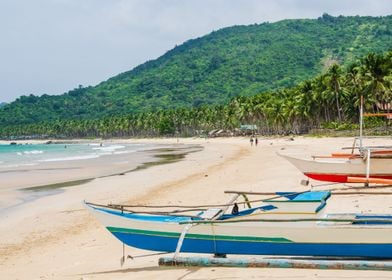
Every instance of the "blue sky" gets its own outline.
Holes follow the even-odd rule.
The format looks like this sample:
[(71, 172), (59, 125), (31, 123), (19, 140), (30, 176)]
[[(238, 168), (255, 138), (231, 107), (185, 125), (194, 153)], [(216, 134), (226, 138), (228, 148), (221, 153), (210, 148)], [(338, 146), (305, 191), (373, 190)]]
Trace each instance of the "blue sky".
[(76, 87), (80, 84), (84, 86), (96, 84), (120, 73), (131, 69), (147, 60), (155, 59), (167, 51), (189, 39), (202, 36), (222, 27), (276, 21), (288, 18), (316, 18), (326, 12), (332, 15), (364, 15), (379, 16), (392, 14), (392, 0), (386, 0), (34, 0), (0, 0), (0, 101), (10, 102), (22, 95), (60, 94)]

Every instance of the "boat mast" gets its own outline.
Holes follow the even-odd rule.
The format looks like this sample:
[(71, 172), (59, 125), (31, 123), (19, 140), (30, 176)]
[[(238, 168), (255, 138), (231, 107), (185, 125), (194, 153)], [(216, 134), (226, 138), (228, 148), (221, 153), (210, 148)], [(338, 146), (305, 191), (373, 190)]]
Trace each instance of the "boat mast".
[(361, 151), (363, 147), (363, 105), (364, 107), (363, 95), (361, 95), (360, 100), (360, 126), (359, 139), (360, 145), (359, 150)]

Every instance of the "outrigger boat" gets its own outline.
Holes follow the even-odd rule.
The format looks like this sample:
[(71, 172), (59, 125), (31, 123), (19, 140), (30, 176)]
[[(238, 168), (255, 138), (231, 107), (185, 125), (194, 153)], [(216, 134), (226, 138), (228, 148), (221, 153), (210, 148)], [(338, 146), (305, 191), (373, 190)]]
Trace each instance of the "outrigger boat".
[[(332, 193), (325, 191), (309, 191), (301, 193), (277, 193), (274, 197), (267, 199), (261, 199), (250, 201), (246, 195), (255, 193), (234, 192), (235, 196), (228, 204), (220, 205), (207, 205), (213, 208), (194, 206), (183, 206), (173, 210), (162, 212), (165, 206), (149, 206), (101, 205), (85, 202), (86, 206), (106, 228), (109, 232), (126, 245), (142, 249), (163, 252), (171, 252), (210, 253), (218, 255), (227, 254), (260, 255), (316, 256), (327, 257), (368, 258), (392, 258), (392, 215), (336, 214), (324, 214), (326, 202)], [(240, 202), (238, 197), (245, 197), (245, 201)], [(135, 206), (142, 209), (137, 212)]]
[[(303, 174), (312, 179), (323, 181), (343, 183), (369, 183), (392, 184), (392, 146), (364, 146), (363, 141), (364, 138), (373, 138), (363, 136), (363, 116), (384, 116), (392, 119), (392, 113), (363, 114), (363, 98), (361, 98), (360, 115), (360, 127), (359, 136), (354, 139), (351, 153), (333, 153), (330, 155), (318, 155), (307, 158), (299, 158), (280, 153), (277, 153), (286, 159), (300, 170)], [(357, 154), (354, 150), (358, 150)]]
[(310, 158), (300, 158), (294, 157), (280, 153), (279, 155), (285, 158), (302, 172), (303, 174), (312, 179), (322, 181), (346, 183), (369, 183), (392, 184), (392, 150), (388, 147), (363, 147), (359, 150), (362, 152), (357, 154), (353, 153), (349, 154), (334, 153), (329, 156), (313, 156)]

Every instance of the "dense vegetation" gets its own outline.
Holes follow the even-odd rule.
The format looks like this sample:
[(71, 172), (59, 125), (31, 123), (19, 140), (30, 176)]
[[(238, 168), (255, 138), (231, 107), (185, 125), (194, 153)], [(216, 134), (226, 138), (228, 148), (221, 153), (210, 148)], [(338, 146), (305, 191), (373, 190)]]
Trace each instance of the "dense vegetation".
[[(15, 101), (0, 108), (0, 123), (4, 130), (9, 125), (46, 123), (51, 122), (51, 126), (81, 126), (94, 127), (96, 123), (101, 123), (98, 128), (91, 128), (82, 135), (106, 134), (103, 128), (113, 119), (122, 120), (125, 131), (136, 126), (138, 132), (142, 121), (144, 130), (157, 125), (153, 119), (159, 116), (168, 119), (168, 127), (175, 127), (181, 131), (186, 125), (176, 123), (192, 116), (197, 116), (197, 120), (210, 117), (210, 111), (217, 110), (223, 114), (236, 115), (240, 103), (263, 104), (269, 107), (262, 110), (258, 108), (257, 118), (266, 118), (267, 113), (278, 109), (271, 106), (291, 106), (285, 103), (278, 105), (277, 100), (283, 101), (289, 95), (294, 94), (296, 99), (306, 98), (310, 96), (297, 88), (312, 86), (307, 90), (314, 91), (314, 81), (309, 81), (291, 90), (276, 90), (292, 86), (323, 72), (335, 62), (346, 66), (370, 52), (382, 53), (392, 46), (392, 16), (382, 17), (333, 17), (325, 14), (318, 19), (285, 20), (278, 22), (226, 28), (197, 39), (191, 40), (173, 49), (154, 61), (147, 62), (130, 71), (119, 75), (94, 87), (79, 87), (60, 96), (44, 95), (40, 97), (34, 95), (22, 96)], [(330, 107), (325, 113), (322, 108), (309, 110), (305, 114), (311, 114), (317, 110), (324, 115), (325, 120), (334, 119), (335, 115)], [(247, 111), (257, 109), (249, 108), (234, 120), (228, 119), (232, 126), (240, 121), (253, 121), (251, 117), (245, 117)], [(353, 112), (342, 112), (340, 118), (352, 117)], [(214, 126), (213, 119), (208, 119), (206, 128)], [(206, 106), (206, 104), (219, 104), (218, 109)], [(178, 120), (170, 117), (174, 114), (180, 114)], [(328, 87), (327, 82), (323, 81), (319, 86)], [(295, 122), (300, 121), (302, 117), (295, 115)], [(273, 92), (266, 94), (254, 96), (261, 92)], [(335, 66), (335, 71), (341, 71), (340, 66)], [(317, 79), (333, 79), (321, 76)], [(284, 114), (282, 109), (277, 115)], [(54, 133), (57, 129), (45, 133)], [(163, 133), (165, 128), (159, 128)], [(303, 92), (298, 95), (295, 91)], [(231, 100), (230, 105), (224, 106)], [(132, 134), (137, 132), (123, 132)]]
[(358, 122), (360, 95), (366, 100), (366, 112), (379, 112), (379, 107), (375, 104), (386, 104), (392, 102), (392, 50), (383, 54), (371, 53), (344, 69), (337, 64), (333, 64), (326, 72), (311, 79), (306, 80), (293, 87), (259, 94), (247, 97), (236, 97), (226, 105), (204, 106), (192, 108), (170, 109), (119, 116), (114, 116), (92, 120), (60, 120), (35, 124), (15, 126), (0, 127), (0, 136), (9, 137), (17, 135), (46, 135), (58, 137), (106, 137), (178, 135), (182, 136), (199, 135), (215, 129), (225, 129), (234, 131), (242, 124), (254, 124), (258, 127), (257, 132), (264, 134), (297, 133), (307, 132), (310, 128), (319, 127), (326, 124), (334, 128), (351, 125)]

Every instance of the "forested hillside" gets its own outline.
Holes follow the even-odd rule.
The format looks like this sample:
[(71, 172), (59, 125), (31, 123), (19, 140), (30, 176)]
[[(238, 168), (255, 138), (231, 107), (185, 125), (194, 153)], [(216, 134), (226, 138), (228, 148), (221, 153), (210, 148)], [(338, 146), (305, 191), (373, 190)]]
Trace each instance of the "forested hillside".
[[(326, 72), (308, 80), (303, 81), (294, 87), (256, 95), (248, 97), (236, 97), (225, 105), (203, 106), (190, 108), (170, 109), (108, 117), (92, 120), (61, 120), (31, 124), (8, 126), (0, 126), (0, 137), (10, 139), (17, 137), (54, 137), (58, 138), (75, 137), (128, 137), (187, 136), (204, 135), (213, 130), (227, 130), (231, 132), (237, 132), (241, 124), (250, 124), (258, 126), (253, 132), (265, 135), (272, 134), (295, 134), (306, 133), (312, 128), (357, 129), (358, 123), (360, 96), (364, 96), (366, 112), (379, 113), (382, 108), (387, 109), (387, 113), (391, 113), (392, 95), (392, 50), (381, 55), (370, 53), (346, 69), (342, 69), (339, 65), (333, 64)], [(380, 117), (365, 120), (365, 128), (372, 126), (383, 129), (377, 133), (391, 134), (391, 127)]]
[(14, 102), (0, 108), (0, 125), (25, 124), (59, 120), (83, 120), (167, 109), (199, 107), (206, 104), (224, 104), (238, 96), (252, 96), (262, 92), (274, 91), (280, 88), (289, 87), (323, 72), (334, 63), (346, 66), (370, 52), (381, 53), (392, 47), (392, 16), (382, 17), (333, 17), (326, 14), (317, 19), (285, 20), (274, 23), (265, 23), (246, 26), (237, 26), (221, 29), (203, 37), (185, 42), (153, 61), (146, 62), (130, 71), (121, 74), (93, 87), (81, 87), (59, 96), (44, 95), (39, 97), (33, 95), (20, 97)]

